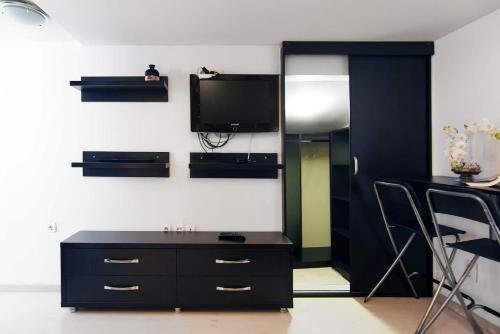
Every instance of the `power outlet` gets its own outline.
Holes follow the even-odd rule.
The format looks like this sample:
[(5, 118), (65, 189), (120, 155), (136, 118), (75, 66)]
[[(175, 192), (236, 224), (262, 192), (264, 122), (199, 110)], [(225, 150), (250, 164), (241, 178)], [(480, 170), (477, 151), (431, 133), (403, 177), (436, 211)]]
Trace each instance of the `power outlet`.
[(174, 229), (175, 232), (182, 232), (186, 229), (184, 229), (184, 225), (182, 224), (175, 224)]
[(168, 224), (162, 224), (161, 227), (161, 231), (166, 232), (172, 232), (173, 230), (173, 229), (172, 225)]
[(196, 228), (195, 224), (185, 224), (184, 226), (184, 230), (188, 232), (193, 232), (197, 229)]
[(56, 233), (57, 231), (57, 223), (54, 222), (54, 223), (49, 224), (47, 227), (47, 229), (49, 233)]
[[(475, 264), (467, 277), (468, 279), (473, 281), (476, 283), (478, 283), (478, 264), (476, 261), (476, 264)], [(465, 259), (464, 262), (464, 269), (467, 268), (471, 261), (470, 259)]]

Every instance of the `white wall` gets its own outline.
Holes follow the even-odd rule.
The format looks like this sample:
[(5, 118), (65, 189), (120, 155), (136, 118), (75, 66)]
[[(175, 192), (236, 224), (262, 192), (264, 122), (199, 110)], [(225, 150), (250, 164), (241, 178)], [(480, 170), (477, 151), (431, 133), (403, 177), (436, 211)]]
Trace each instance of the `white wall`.
[[(460, 126), (466, 122), (486, 117), (500, 125), (500, 9), (436, 41), (435, 45), (436, 49), (433, 61), (433, 175), (452, 175), (446, 159), (443, 155), (445, 138), (441, 131), (442, 127), (447, 124), (454, 124)], [(465, 283), (463, 290), (475, 297), (478, 303), (483, 303), (500, 311), (500, 292), (498, 285), (500, 274), (500, 266), (492, 261), (481, 259), (479, 263), (478, 276), (478, 282), (470, 281)], [(460, 220), (456, 218), (443, 216), (440, 222), (467, 230), (467, 239), (487, 236), (487, 228), (483, 225), (475, 222)], [(456, 271), (462, 272), (466, 259), (471, 257), (460, 253), (455, 262)], [(492, 317), (481, 311), (476, 311), (498, 324), (499, 320)], [(496, 145), (496, 154), (499, 155), (500, 146)]]
[[(59, 285), (59, 241), (79, 230), (159, 230), (162, 223), (195, 223), (198, 230), (281, 230), (281, 180), (211, 179), (189, 179), (189, 152), (201, 152), (195, 133), (190, 133), (189, 84), (188, 75), (202, 65), (228, 73), (279, 73), (279, 48), (271, 46), (161, 46), (127, 47), (81, 46), (75, 43), (25, 44), (0, 43), (0, 225), (0, 253), (2, 257), (0, 285)], [(169, 103), (80, 103), (80, 91), (69, 87), (69, 80), (78, 80), (81, 75), (142, 75), (150, 62), (156, 64), (161, 74), (169, 76)], [(81, 161), (82, 150), (168, 151), (171, 155), (171, 177), (166, 179), (152, 178), (83, 178), (81, 169), (70, 168), (70, 161)], [(278, 133), (254, 134), (252, 152), (280, 152), (280, 137)], [(239, 134), (221, 152), (248, 152), (249, 134)], [(47, 225), (56, 221), (59, 229), (56, 234), (47, 233)]]

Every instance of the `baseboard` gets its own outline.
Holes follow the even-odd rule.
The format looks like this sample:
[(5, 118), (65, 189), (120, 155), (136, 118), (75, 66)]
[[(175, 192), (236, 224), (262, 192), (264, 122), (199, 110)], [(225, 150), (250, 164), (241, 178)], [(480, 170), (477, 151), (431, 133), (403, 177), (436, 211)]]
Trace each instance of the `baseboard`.
[[(483, 330), (487, 333), (495, 334), (500, 332), (500, 327), (499, 327), (486, 319), (477, 314), (477, 311), (473, 311), (474, 317)], [(465, 319), (466, 317), (461, 305), (454, 301), (451, 301), (447, 307)], [(442, 304), (447, 296), (440, 294), (437, 299), (437, 303)], [(434, 309), (437, 309), (436, 305)]]
[(0, 292), (59, 292), (60, 290), (60, 285), (0, 285)]

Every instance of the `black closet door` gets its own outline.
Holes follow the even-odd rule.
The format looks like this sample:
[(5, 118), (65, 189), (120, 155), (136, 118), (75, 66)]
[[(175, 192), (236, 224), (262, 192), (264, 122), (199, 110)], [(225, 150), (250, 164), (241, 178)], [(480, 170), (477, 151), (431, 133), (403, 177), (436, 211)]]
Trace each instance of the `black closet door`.
[[(430, 175), (430, 56), (349, 56), (351, 119), (351, 158), (357, 158), (358, 172), (351, 177), (350, 221), (351, 237), (351, 292), (365, 294), (369, 292), (387, 269), (395, 256), (389, 245), (373, 189), (373, 182), (376, 177), (391, 178), (403, 178), (426, 177)], [(432, 261), (423, 240), (415, 240), (404, 259), (408, 272), (421, 272), (413, 280), (420, 295), (431, 295)], [(410, 296), (411, 292), (398, 267), (378, 291), (377, 295)], [(408, 238), (407, 232), (397, 232), (397, 239), (400, 244)]]

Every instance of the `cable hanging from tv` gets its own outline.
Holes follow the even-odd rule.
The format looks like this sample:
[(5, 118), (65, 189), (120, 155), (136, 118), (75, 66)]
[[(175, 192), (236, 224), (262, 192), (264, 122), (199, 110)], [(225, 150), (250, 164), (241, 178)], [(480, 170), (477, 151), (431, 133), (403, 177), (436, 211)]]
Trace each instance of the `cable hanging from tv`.
[[(213, 151), (215, 149), (223, 147), (233, 138), (236, 136), (236, 133), (217, 133), (201, 132), (197, 132), (199, 142), (202, 148), (207, 154), (209, 150)], [(210, 138), (212, 134), (215, 138)]]

